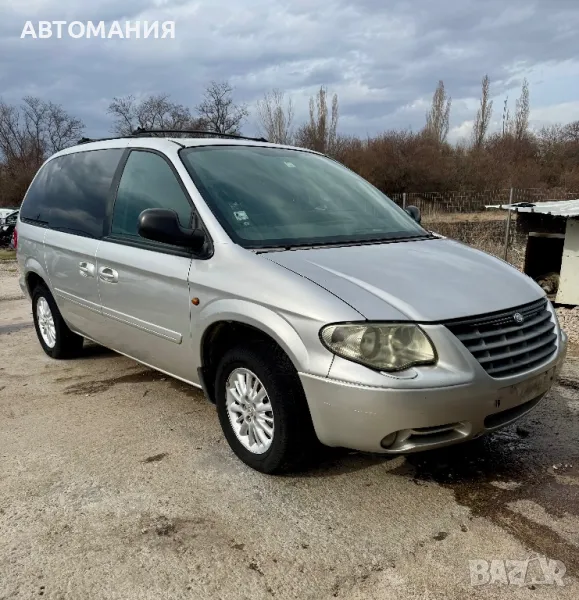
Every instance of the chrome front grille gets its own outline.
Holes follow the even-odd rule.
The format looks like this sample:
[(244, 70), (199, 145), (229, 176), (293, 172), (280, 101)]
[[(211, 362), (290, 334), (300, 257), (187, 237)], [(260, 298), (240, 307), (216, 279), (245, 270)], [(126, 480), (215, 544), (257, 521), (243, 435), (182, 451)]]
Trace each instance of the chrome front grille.
[[(557, 335), (555, 331), (555, 324), (545, 298), (527, 305), (496, 313), (471, 318), (445, 322), (445, 326), (460, 340), (490, 375), (497, 378), (512, 376), (536, 367), (548, 360), (556, 351)], [(514, 315), (520, 315), (516, 321)]]

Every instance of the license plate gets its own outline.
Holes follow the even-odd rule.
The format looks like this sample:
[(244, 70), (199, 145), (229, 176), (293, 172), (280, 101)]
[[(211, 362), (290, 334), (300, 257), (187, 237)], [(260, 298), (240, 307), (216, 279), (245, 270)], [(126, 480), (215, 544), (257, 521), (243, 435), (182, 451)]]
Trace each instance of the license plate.
[(511, 405), (516, 405), (525, 403), (535, 398), (548, 391), (553, 384), (559, 371), (558, 366), (555, 366), (542, 374), (514, 385), (503, 388), (499, 391), (500, 400)]

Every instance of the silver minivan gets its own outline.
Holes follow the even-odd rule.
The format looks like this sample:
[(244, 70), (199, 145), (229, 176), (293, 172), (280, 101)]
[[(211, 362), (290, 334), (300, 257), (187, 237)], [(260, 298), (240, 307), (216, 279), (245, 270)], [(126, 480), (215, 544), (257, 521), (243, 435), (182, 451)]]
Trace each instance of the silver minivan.
[(164, 373), (198, 387), (215, 403), (223, 432), (235, 454), (252, 468), (268, 473), (298, 468), (315, 455), (317, 444), (393, 454), (425, 450), (469, 440), (514, 422), (536, 406), (555, 382), (568, 345), (553, 308), (540, 286), (501, 260), (423, 229), (417, 209), (403, 210), (365, 180), (333, 160), (317, 153), (247, 138), (160, 136), (142, 133), (124, 138), (85, 143), (55, 154), (40, 168), (23, 201), (18, 224), (18, 254), (22, 289), (31, 298), (36, 331), (44, 351), (53, 358), (68, 358), (80, 353), (84, 339), (92, 340)]

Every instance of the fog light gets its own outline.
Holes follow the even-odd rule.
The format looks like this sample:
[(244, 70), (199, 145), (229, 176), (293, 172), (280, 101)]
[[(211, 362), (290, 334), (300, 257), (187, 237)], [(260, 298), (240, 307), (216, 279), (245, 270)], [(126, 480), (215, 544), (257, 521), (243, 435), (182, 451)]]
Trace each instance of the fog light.
[(394, 432), (383, 438), (381, 442), (381, 446), (384, 448), (388, 448), (392, 446), (396, 440), (397, 434), (398, 433)]

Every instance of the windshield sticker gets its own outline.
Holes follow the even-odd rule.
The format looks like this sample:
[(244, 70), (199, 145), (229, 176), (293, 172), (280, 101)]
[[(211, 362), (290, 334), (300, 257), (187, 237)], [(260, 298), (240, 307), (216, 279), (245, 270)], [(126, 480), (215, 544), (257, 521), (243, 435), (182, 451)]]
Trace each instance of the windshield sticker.
[(294, 164), (293, 163), (284, 161), (284, 164), (289, 168), (296, 168)]
[(246, 221), (248, 221), (248, 217), (245, 211), (237, 211), (233, 213), (236, 220), (241, 222)]

